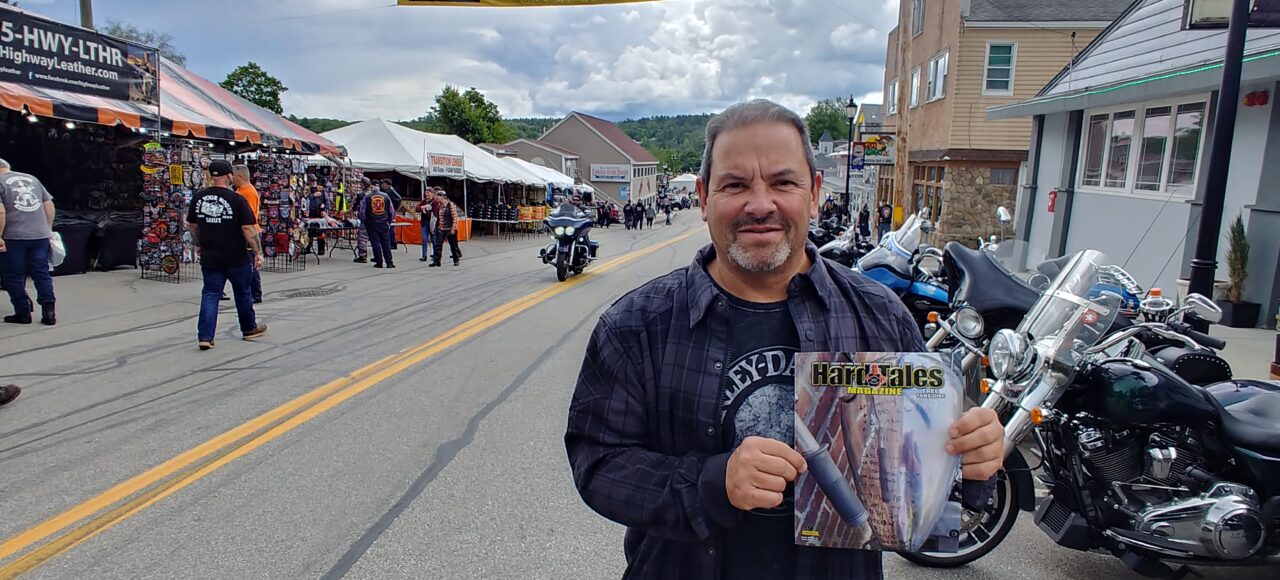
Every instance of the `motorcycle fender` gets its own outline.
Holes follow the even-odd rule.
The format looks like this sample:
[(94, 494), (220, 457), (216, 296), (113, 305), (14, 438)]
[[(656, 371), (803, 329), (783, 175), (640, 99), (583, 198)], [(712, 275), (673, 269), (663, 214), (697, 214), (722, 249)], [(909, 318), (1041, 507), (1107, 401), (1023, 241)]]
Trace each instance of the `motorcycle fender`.
[(1034, 482), (1028, 465), (1020, 450), (1015, 449), (1005, 460), (1003, 467), (1012, 484), (1018, 503), (1017, 507), (1023, 511), (1033, 512), (1036, 507)]
[(925, 297), (944, 304), (950, 303), (948, 290), (935, 285), (919, 282), (912, 282), (909, 292), (916, 295)]

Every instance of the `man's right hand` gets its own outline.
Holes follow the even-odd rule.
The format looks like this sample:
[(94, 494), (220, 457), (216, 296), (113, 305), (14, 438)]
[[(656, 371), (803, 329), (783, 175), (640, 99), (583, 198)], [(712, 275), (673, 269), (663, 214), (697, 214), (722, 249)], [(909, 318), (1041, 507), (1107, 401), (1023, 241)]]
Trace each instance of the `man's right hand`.
[(3, 239), (0, 239), (0, 252), (6, 252), (7, 248), (5, 243)]
[(789, 445), (773, 439), (753, 436), (744, 439), (742, 443), (730, 456), (726, 470), (726, 489), (729, 501), (736, 508), (745, 511), (776, 508), (783, 503), (786, 485), (808, 469), (803, 457)]

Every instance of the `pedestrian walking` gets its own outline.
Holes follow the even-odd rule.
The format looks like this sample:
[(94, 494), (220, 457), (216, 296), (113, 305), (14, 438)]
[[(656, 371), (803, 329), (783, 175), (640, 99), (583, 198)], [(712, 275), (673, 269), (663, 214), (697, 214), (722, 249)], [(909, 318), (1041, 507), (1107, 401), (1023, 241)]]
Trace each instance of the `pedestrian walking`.
[(654, 206), (652, 203), (646, 207), (645, 212), (645, 218), (649, 229), (652, 229), (654, 220), (656, 216), (656, 211)]
[(391, 246), (391, 227), (395, 214), (392, 199), (384, 190), (377, 190), (366, 196), (360, 211), (360, 219), (366, 230), (372, 246), (374, 267), (381, 268), (395, 268)]
[(672, 205), (669, 201), (664, 207), (665, 221), (665, 225), (669, 226), (671, 223)]
[(885, 235), (891, 231), (893, 216), (893, 207), (886, 202), (878, 210), (878, 223), (877, 240), (882, 239)]
[[(209, 166), (210, 186), (194, 195), (186, 217), (187, 226), (198, 245), (204, 282), (198, 324), (198, 345), (201, 351), (214, 348), (220, 296), (229, 280), (231, 285), (242, 338), (247, 341), (259, 338), (266, 332), (267, 326), (258, 322), (254, 311), (251, 284), (253, 268), (262, 266), (261, 244), (256, 220), (245, 198), (229, 188), (233, 169), (229, 161), (215, 160)], [(247, 243), (252, 252), (244, 251)]]
[(860, 236), (865, 239), (870, 237), (870, 211), (867, 205), (864, 204), (858, 215), (858, 228)]
[(437, 193), (437, 188), (427, 188), (424, 192), (423, 200), (419, 203), (417, 208), (419, 215), (422, 240), (420, 261), (425, 262), (429, 260), (433, 250), (435, 232)]
[(436, 205), (436, 231), (434, 241), (433, 258), (429, 267), (440, 267), (443, 250), (443, 244), (447, 240), (450, 246), (451, 257), (454, 266), (459, 266), (462, 255), (460, 249), (457, 235), (458, 219), (460, 212), (456, 205), (441, 194), (438, 198)]
[(623, 206), (624, 226), (626, 230), (632, 229), (634, 216), (632, 203), (629, 201)]
[[(390, 179), (383, 179), (381, 182), (382, 191), (387, 194), (391, 202), (391, 223), (395, 224), (395, 217), (400, 210), (401, 204), (403, 199), (400, 193), (394, 188)], [(390, 249), (396, 249), (399, 245), (395, 238), (393, 228), (390, 240)]]
[[(233, 165), (232, 182), (236, 192), (246, 199), (256, 223), (261, 224), (260, 203), (260, 196), (252, 182), (249, 169), (246, 165)], [(251, 282), (251, 287), (254, 305), (263, 302), (263, 294), (260, 269), (257, 267), (256, 260), (249, 260), (253, 268)], [(246, 249), (252, 253), (252, 246)], [(259, 240), (261, 235), (259, 226)]]
[(49, 266), (55, 211), (52, 197), (39, 180), (30, 174), (14, 171), (6, 160), (0, 158), (0, 275), (14, 309), (14, 314), (3, 318), (6, 323), (31, 324), (34, 307), (27, 292), (26, 285), (28, 277), (33, 281), (36, 292), (36, 301), (41, 307), (41, 323), (47, 325), (56, 325), (54, 288)]
[[(564, 442), (575, 485), (586, 504), (602, 516), (626, 526), (624, 578), (675, 580), (714, 578), (878, 579), (884, 576), (880, 552), (797, 546), (795, 540), (793, 483), (807, 463), (793, 447), (796, 352), (918, 352), (926, 348), (914, 320), (894, 293), (863, 276), (820, 257), (807, 239), (807, 222), (817, 215), (821, 186), (804, 120), (780, 106), (763, 100), (732, 106), (709, 122), (700, 188), (711, 242), (697, 253), (693, 263), (626, 294), (602, 315), (589, 341), (570, 406)], [(945, 449), (962, 456), (965, 505), (985, 505), (1003, 458), (1003, 430), (994, 410), (975, 408), (953, 424)], [(750, 170), (764, 165), (769, 176)], [(787, 181), (771, 178), (786, 171)]]

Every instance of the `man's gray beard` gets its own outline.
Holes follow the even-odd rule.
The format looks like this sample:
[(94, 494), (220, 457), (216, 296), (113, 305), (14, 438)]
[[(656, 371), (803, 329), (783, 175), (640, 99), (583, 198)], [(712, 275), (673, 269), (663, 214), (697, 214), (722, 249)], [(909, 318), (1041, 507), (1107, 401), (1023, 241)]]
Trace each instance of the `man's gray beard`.
[(779, 242), (772, 255), (766, 257), (762, 259), (755, 259), (752, 252), (743, 246), (736, 236), (728, 250), (728, 258), (744, 270), (757, 273), (774, 271), (781, 267), (791, 256), (792, 250), (789, 239), (785, 239)]

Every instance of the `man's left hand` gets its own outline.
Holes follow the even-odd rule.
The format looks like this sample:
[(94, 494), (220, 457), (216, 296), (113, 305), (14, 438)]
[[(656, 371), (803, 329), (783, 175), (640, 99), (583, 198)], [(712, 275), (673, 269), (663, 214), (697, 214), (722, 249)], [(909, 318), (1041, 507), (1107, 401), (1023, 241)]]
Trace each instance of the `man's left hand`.
[(950, 428), (951, 440), (945, 445), (946, 452), (955, 455), (962, 455), (963, 471), (963, 478), (967, 480), (986, 481), (996, 474), (1002, 466), (1004, 457), (1004, 430), (995, 411), (983, 408), (973, 408), (966, 412)]

